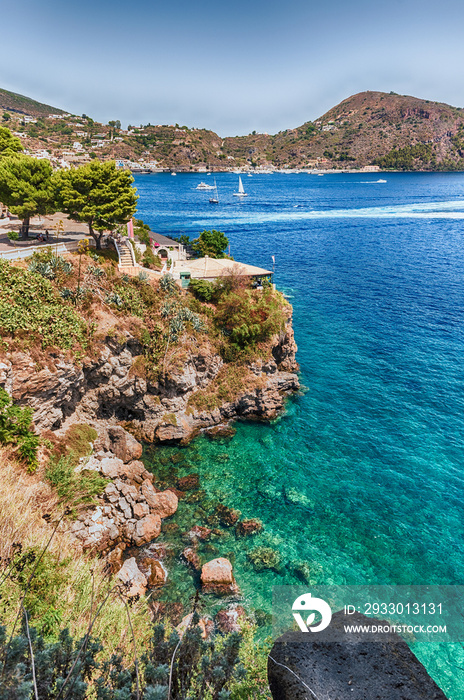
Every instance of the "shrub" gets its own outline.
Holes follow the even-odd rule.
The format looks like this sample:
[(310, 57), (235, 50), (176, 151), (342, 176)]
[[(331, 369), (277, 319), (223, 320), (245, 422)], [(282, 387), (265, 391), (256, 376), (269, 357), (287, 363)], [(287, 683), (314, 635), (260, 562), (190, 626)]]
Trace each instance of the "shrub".
[(216, 325), (224, 332), (229, 343), (238, 349), (242, 349), (258, 342), (266, 340), (276, 333), (283, 329), (286, 319), (282, 303), (272, 289), (261, 291), (253, 290), (248, 288), (240, 291), (234, 291), (222, 296), (218, 304), (215, 320)]
[(17, 449), (18, 454), (28, 467), (28, 471), (35, 471), (37, 467), (37, 452), (40, 442), (40, 437), (33, 431), (32, 422), (32, 416), (33, 412), (31, 408), (22, 408), (13, 404), (10, 395), (2, 388), (0, 388), (0, 442), (5, 445), (14, 445)]
[(8, 261), (0, 260), (0, 335), (5, 336), (24, 338), (29, 344), (37, 342), (44, 348), (54, 346), (64, 349), (75, 348), (77, 344), (84, 348), (88, 345), (89, 329), (85, 321), (68, 305), (64, 304), (61, 297), (49, 281), (38, 274), (11, 266)]
[(195, 279), (190, 279), (189, 289), (196, 297), (202, 301), (208, 302), (212, 300), (216, 295), (217, 291), (217, 286), (213, 283), (205, 280)]

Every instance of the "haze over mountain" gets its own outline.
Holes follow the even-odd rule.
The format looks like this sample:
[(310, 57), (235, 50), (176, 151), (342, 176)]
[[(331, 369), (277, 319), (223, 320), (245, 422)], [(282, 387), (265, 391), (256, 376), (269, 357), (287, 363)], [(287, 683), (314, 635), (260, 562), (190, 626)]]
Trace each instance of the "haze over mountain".
[[(100, 159), (116, 158), (131, 161), (157, 162), (160, 167), (181, 170), (194, 170), (204, 168), (220, 169), (242, 167), (313, 168), (359, 168), (376, 165), (382, 168), (417, 170), (449, 170), (464, 169), (464, 109), (396, 93), (362, 92), (347, 98), (314, 121), (273, 135), (253, 133), (249, 135), (222, 138), (209, 129), (192, 129), (187, 126), (171, 125), (148, 125), (122, 130), (116, 121), (104, 126), (84, 115), (80, 117), (65, 114), (62, 110), (4, 90), (0, 90), (0, 109), (8, 114), (3, 123), (17, 132), (28, 150), (45, 149), (54, 154), (77, 143), (93, 157), (96, 152)], [(36, 118), (36, 123), (24, 123), (24, 115)]]

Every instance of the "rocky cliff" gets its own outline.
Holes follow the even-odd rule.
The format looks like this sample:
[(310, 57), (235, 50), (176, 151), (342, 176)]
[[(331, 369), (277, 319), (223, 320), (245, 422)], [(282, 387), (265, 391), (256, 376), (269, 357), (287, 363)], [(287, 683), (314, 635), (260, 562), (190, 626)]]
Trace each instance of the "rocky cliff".
[(149, 441), (187, 441), (202, 429), (240, 418), (262, 420), (271, 420), (282, 410), (285, 396), (299, 388), (295, 356), (296, 348), (290, 318), (285, 331), (274, 338), (268, 360), (255, 361), (240, 369), (243, 373), (241, 388), (235, 396), (223, 402), (210, 402), (211, 408), (197, 408), (194, 398), (199, 392), (207, 393), (221, 382), (221, 373), (226, 367), (221, 357), (212, 350), (191, 348), (185, 361), (178, 369), (173, 369), (162, 379), (151, 381), (137, 373), (137, 360), (142, 354), (141, 344), (126, 330), (117, 337), (107, 336), (92, 357), (78, 363), (58, 351), (49, 352), (39, 368), (32, 355), (20, 352), (7, 353), (0, 361), (0, 385), (6, 389), (17, 403), (31, 406), (34, 410), (34, 422), (39, 432), (47, 429), (58, 430), (76, 422), (95, 424), (99, 421), (131, 423), (140, 437)]

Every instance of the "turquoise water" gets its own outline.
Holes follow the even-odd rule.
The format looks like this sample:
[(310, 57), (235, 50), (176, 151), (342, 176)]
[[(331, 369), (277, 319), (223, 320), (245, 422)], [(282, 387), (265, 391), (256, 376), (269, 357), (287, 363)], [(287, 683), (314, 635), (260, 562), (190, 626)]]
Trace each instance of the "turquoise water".
[[(233, 557), (238, 582), (249, 605), (270, 612), (273, 585), (303, 582), (325, 584), (464, 584), (464, 448), (464, 345), (463, 322), (464, 245), (464, 174), (255, 175), (243, 180), (250, 197), (238, 202), (232, 195), (238, 177), (226, 174), (216, 176), (221, 203), (212, 208), (205, 193), (194, 191), (204, 174), (137, 176), (140, 216), (161, 234), (195, 236), (204, 228), (219, 228), (229, 237), (232, 255), (238, 260), (269, 268), (276, 256), (276, 283), (288, 296), (294, 308), (294, 323), (304, 393), (289, 401), (285, 415), (273, 425), (238, 424), (235, 438), (214, 443), (202, 436), (181, 452), (187, 463), (179, 464), (179, 474), (198, 472), (207, 497), (241, 510), (243, 517), (258, 517), (265, 524), (262, 534), (240, 541), (228, 529), (201, 553)], [(414, 650), (452, 700), (464, 699), (464, 666), (460, 648), (425, 645)], [(281, 554), (280, 569), (255, 572), (246, 552), (260, 545), (272, 547)], [(214, 504), (200, 511), (199, 504), (181, 503), (180, 523), (206, 522)], [(178, 565), (172, 578), (188, 596), (191, 592), (191, 577)]]

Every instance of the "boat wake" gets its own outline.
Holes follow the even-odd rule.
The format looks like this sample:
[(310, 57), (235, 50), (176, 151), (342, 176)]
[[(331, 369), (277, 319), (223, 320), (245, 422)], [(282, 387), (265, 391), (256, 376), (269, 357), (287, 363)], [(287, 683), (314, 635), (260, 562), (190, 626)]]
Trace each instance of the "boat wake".
[[(238, 224), (242, 225), (275, 222), (289, 222), (299, 220), (336, 219), (356, 219), (360, 218), (377, 219), (399, 219), (403, 218), (416, 219), (464, 219), (464, 203), (461, 199), (452, 201), (419, 203), (414, 203), (403, 205), (394, 205), (362, 208), (300, 211), (292, 207), (292, 211), (276, 212), (261, 212), (254, 214), (248, 211), (244, 212), (235, 212), (228, 215), (224, 211), (216, 217), (226, 220), (229, 224)], [(203, 219), (193, 222), (197, 225), (204, 225), (208, 220)]]

